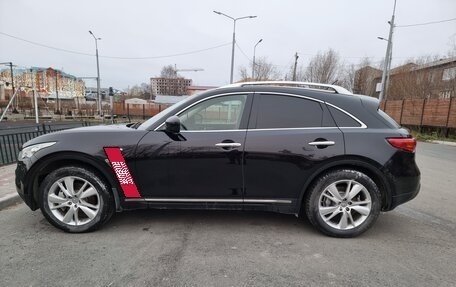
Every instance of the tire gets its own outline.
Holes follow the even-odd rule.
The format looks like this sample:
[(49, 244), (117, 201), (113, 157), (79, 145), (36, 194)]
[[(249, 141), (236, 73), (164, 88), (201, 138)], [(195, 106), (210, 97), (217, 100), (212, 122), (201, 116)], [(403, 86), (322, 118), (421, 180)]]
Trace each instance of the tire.
[(309, 220), (318, 230), (327, 235), (334, 237), (345, 237), (345, 238), (358, 236), (370, 228), (376, 220), (380, 212), (380, 192), (373, 180), (363, 173), (355, 170), (344, 169), (332, 171), (319, 178), (310, 188), (305, 199), (305, 208), (306, 214)]
[(67, 166), (55, 170), (46, 176), (39, 189), (39, 206), (45, 218), (54, 226), (67, 232), (74, 233), (78, 233), (92, 231), (101, 227), (104, 223), (110, 219), (114, 212), (115, 207), (112, 194), (109, 191), (108, 184), (95, 172), (86, 168), (75, 166)]

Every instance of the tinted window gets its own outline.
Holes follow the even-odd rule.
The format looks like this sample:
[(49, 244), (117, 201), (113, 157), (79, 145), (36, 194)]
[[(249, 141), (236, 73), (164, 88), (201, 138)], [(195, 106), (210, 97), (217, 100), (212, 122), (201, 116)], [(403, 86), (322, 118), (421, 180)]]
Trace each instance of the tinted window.
[(338, 127), (359, 127), (362, 125), (355, 120), (351, 117), (345, 113), (331, 106), (328, 106), (329, 109)]
[(400, 128), (400, 125), (393, 119), (387, 114), (383, 111), (379, 109), (378, 108), (378, 112), (383, 118), (384, 119), (394, 128)]
[(321, 127), (322, 123), (323, 112), (319, 103), (317, 102), (296, 97), (271, 95), (259, 95), (256, 97), (258, 104), (256, 129), (269, 128), (290, 128), (313, 127)]
[(236, 95), (232, 96), (225, 96), (213, 98), (199, 103), (178, 115), (181, 121), (183, 130), (228, 130), (239, 129), (244, 108), (246, 103), (247, 95)]

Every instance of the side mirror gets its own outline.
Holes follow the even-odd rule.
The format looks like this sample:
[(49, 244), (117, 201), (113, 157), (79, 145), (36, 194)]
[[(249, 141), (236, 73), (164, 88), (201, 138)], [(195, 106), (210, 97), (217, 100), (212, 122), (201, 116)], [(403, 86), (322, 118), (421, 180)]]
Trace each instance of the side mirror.
[(165, 131), (172, 134), (178, 134), (180, 131), (181, 121), (180, 123), (180, 118), (176, 116), (170, 116), (165, 122)]

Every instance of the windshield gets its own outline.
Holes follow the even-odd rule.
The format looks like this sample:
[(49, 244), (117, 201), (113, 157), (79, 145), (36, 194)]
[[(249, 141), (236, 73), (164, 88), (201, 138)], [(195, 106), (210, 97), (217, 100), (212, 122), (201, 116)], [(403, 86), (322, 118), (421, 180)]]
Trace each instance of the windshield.
[(149, 127), (154, 124), (161, 119), (165, 115), (169, 113), (174, 114), (173, 111), (176, 112), (180, 110), (188, 101), (192, 99), (192, 97), (189, 97), (165, 109), (152, 117), (143, 123), (137, 128), (140, 130), (145, 130)]

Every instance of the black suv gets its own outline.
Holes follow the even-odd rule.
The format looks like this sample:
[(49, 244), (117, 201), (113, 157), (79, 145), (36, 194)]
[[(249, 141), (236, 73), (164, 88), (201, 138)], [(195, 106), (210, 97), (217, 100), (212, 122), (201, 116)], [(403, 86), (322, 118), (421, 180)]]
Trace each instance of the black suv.
[(420, 173), (415, 161), (416, 142), (409, 133), (379, 109), (378, 99), (352, 94), (339, 86), (296, 82), (253, 82), (236, 84), (212, 90), (189, 98), (165, 110), (141, 124), (101, 126), (72, 129), (38, 137), (26, 143), (20, 153), (16, 173), (16, 185), (19, 194), (32, 210), (40, 209), (51, 224), (68, 232), (84, 232), (98, 228), (117, 211), (142, 208), (162, 208), (258, 210), (300, 215), (306, 214), (310, 222), (319, 230), (327, 235), (339, 237), (353, 237), (367, 230), (375, 221), (381, 211), (388, 211), (416, 196), (420, 187)]

